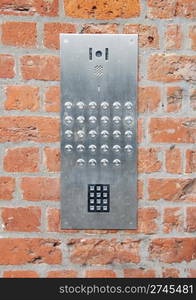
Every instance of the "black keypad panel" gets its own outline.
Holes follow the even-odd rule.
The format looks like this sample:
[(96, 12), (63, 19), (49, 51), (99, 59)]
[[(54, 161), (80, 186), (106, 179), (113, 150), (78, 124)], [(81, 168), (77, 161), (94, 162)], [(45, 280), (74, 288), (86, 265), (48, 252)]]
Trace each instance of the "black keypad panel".
[(88, 212), (109, 212), (110, 210), (110, 185), (108, 184), (89, 184), (88, 187)]

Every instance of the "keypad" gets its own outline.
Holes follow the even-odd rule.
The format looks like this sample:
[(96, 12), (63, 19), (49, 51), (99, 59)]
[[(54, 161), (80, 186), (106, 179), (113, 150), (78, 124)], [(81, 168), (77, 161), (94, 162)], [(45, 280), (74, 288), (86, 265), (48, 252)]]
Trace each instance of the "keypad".
[(99, 167), (104, 168), (121, 168), (123, 164), (126, 164), (126, 159), (129, 159), (133, 152), (133, 148), (132, 144), (133, 134), (132, 130), (134, 121), (132, 102), (127, 100), (121, 101), (117, 100), (113, 100), (98, 102), (93, 100), (89, 101), (83, 100), (75, 102), (68, 99), (64, 104), (64, 122), (63, 127), (65, 142), (64, 148), (67, 155), (72, 155), (71, 159), (74, 163), (74, 165), (80, 168), (83, 167), (94, 168)]
[(88, 187), (88, 212), (109, 212), (110, 210), (110, 185), (108, 184), (89, 184)]

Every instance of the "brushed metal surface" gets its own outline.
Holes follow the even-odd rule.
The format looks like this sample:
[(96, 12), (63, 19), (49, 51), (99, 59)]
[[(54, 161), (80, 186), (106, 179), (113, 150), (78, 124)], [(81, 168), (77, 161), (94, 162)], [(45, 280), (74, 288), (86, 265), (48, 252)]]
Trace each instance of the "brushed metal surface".
[[(137, 132), (137, 110), (136, 105), (138, 45), (138, 36), (134, 34), (61, 34), (60, 39), (61, 77), (61, 224), (62, 228), (95, 229), (132, 229), (137, 227), (137, 146), (136, 142)], [(88, 184), (110, 184), (110, 212), (88, 212)]]

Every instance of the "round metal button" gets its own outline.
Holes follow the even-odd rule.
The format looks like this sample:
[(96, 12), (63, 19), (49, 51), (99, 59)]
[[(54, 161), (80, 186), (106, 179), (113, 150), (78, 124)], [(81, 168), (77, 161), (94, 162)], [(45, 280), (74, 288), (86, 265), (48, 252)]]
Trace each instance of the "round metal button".
[(101, 159), (100, 163), (101, 163), (102, 166), (107, 166), (109, 162), (107, 159)]
[(79, 109), (83, 109), (85, 105), (81, 100), (80, 102), (79, 102), (76, 104)]
[(121, 136), (121, 132), (119, 130), (115, 130), (113, 133), (113, 135), (115, 138), (119, 138)]
[(77, 133), (77, 134), (79, 138), (83, 138), (85, 136), (85, 132), (81, 130), (80, 129)]
[(90, 145), (89, 144), (89, 149), (91, 152), (95, 152), (97, 147), (95, 146), (97, 145), (92, 145), (94, 144)]
[(104, 124), (107, 124), (109, 122), (109, 118), (107, 116), (103, 116), (102, 115), (101, 120)]
[(85, 146), (81, 144), (80, 143), (77, 147), (77, 149), (79, 152), (83, 152), (85, 150)]
[(96, 166), (97, 163), (95, 159), (90, 159), (89, 161), (89, 165), (92, 166)]
[(65, 102), (64, 104), (66, 109), (71, 109), (72, 107), (72, 103), (70, 102)]
[(92, 138), (96, 137), (97, 133), (95, 130), (91, 130), (90, 129), (89, 134)]
[(95, 116), (91, 116), (90, 118), (89, 116), (89, 120), (91, 123), (95, 123), (97, 120), (97, 118)]
[(84, 123), (85, 119), (86, 118), (82, 116), (78, 116), (77, 119), (77, 120), (80, 124)]
[(103, 152), (107, 152), (109, 149), (108, 145), (104, 144), (102, 146), (101, 144), (101, 149)]
[(66, 130), (65, 133), (65, 134), (67, 138), (71, 138), (73, 134), (74, 133), (70, 130)]
[(71, 124), (73, 120), (74, 119), (70, 116), (66, 116), (65, 119), (65, 121), (67, 124)]
[(115, 109), (119, 109), (121, 106), (120, 102), (117, 101), (113, 103), (114, 110)]
[(71, 152), (73, 150), (73, 146), (69, 144), (67, 145), (65, 145), (65, 149), (67, 152)]
[(101, 130), (101, 136), (105, 138), (107, 138), (109, 136), (109, 132), (107, 130), (103, 130), (102, 132)]
[(101, 108), (106, 109), (109, 107), (109, 103), (105, 101), (101, 103)]
[(90, 110), (91, 109), (95, 109), (97, 107), (97, 103), (93, 101), (89, 103)]
[(127, 152), (132, 152), (133, 148), (131, 145), (127, 145), (126, 144), (125, 149)]
[(125, 136), (128, 137), (132, 137), (133, 134), (132, 131), (127, 130), (126, 132), (125, 130)]
[(115, 124), (119, 124), (121, 120), (122, 119), (118, 116), (114, 116), (113, 119), (113, 121)]
[(130, 101), (127, 101), (125, 104), (126, 109), (131, 110), (133, 105), (132, 104)]
[(118, 152), (120, 151), (121, 147), (120, 145), (115, 145), (112, 147), (113, 151)]
[(119, 159), (115, 159), (114, 161), (113, 159), (113, 165), (116, 167), (120, 166), (121, 162)]
[(85, 165), (85, 160), (83, 159), (78, 159), (77, 161), (77, 165), (81, 167)]

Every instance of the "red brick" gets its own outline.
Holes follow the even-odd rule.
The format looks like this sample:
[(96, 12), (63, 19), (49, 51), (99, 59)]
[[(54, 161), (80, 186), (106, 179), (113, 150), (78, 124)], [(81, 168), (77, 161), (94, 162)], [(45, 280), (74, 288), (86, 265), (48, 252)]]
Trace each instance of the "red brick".
[(35, 232), (36, 232), (40, 231), (41, 213), (41, 209), (37, 207), (29, 207), (25, 208), (21, 207), (16, 207), (18, 208), (2, 208), (2, 219), (4, 231)]
[(0, 117), (0, 143), (9, 142), (16, 142), (18, 143), (24, 141), (32, 141), (40, 143), (55, 142), (59, 141), (59, 119), (55, 118), (36, 116), (38, 117), (28, 116), (7, 116), (3, 117)]
[(190, 26), (189, 29), (189, 36), (191, 40), (191, 48), (192, 50), (196, 50), (196, 25), (192, 25), (194, 26)]
[(111, 34), (114, 33), (118, 33), (118, 25), (116, 24), (84, 24), (82, 27), (81, 33), (90, 34), (100, 34), (107, 33)]
[(139, 103), (138, 107), (138, 111), (141, 113), (148, 112), (153, 112), (158, 110), (160, 103), (161, 98), (160, 89), (159, 87), (148, 86), (146, 87), (139, 87), (138, 98)]
[(59, 240), (52, 239), (32, 238), (0, 238), (0, 265), (20, 265), (29, 263), (36, 264), (46, 263), (47, 264), (61, 264), (61, 252), (58, 247), (60, 244)]
[(23, 177), (21, 183), (21, 187), (23, 195), (23, 199), (25, 200), (32, 201), (59, 201), (60, 197), (59, 192), (60, 194), (59, 179), (60, 178), (56, 178), (36, 177)]
[(138, 180), (137, 183), (137, 193), (138, 199), (143, 199), (144, 195), (143, 188), (144, 190), (144, 182), (142, 180)]
[(164, 209), (163, 222), (163, 232), (166, 233), (170, 233), (174, 231), (181, 232), (183, 231), (183, 225), (182, 212), (180, 208), (178, 207), (174, 207), (170, 208), (166, 208)]
[(37, 111), (39, 108), (39, 89), (38, 87), (32, 86), (17, 85), (15, 86), (7, 86), (6, 89), (6, 100), (4, 104), (5, 109), (8, 110), (17, 110), (24, 111), (22, 110)]
[(196, 151), (194, 150), (187, 150), (186, 153), (186, 173), (192, 173), (196, 172)]
[(183, 96), (183, 89), (180, 87), (177, 86), (167, 87), (167, 112), (179, 112), (181, 108), (182, 104)]
[(85, 274), (85, 277), (88, 278), (115, 278), (116, 276), (115, 272), (114, 271), (105, 269), (106, 270), (87, 270)]
[(14, 68), (15, 66), (15, 62), (13, 56), (8, 54), (0, 54), (0, 78), (11, 78), (15, 77), (15, 72)]
[(4, 176), (5, 177), (0, 177), (0, 200), (11, 200), (13, 198), (13, 194), (15, 190), (15, 178)]
[(149, 207), (138, 208), (138, 220), (137, 229), (133, 230), (125, 230), (126, 233), (133, 234), (141, 233), (146, 234), (152, 234), (157, 232), (158, 228), (158, 226), (156, 222), (159, 215), (158, 211), (155, 208)]
[(150, 80), (164, 82), (174, 82), (183, 80), (186, 81), (195, 81), (196, 79), (195, 70), (194, 72), (196, 56), (175, 55), (173, 54), (154, 54), (150, 56), (148, 63), (148, 79)]
[(11, 46), (28, 47), (35, 47), (36, 45), (37, 34), (36, 27), (36, 23), (32, 22), (6, 22), (2, 24), (2, 43), (5, 45)]
[(77, 276), (77, 271), (71, 270), (64, 270), (60, 271), (52, 271), (48, 272), (48, 276), (46, 277), (51, 278), (76, 278)]
[(174, 24), (169, 24), (168, 26), (167, 24), (167, 29), (165, 37), (166, 37), (166, 45), (165, 45), (167, 50), (180, 49), (182, 45), (182, 40), (183, 36), (182, 33), (182, 29), (180, 25)]
[(0, 7), (0, 14), (11, 15), (16, 15), (21, 16), (26, 15), (30, 15), (38, 14), (42, 16), (57, 16), (58, 14), (58, 0), (7, 0), (1, 0)]
[(140, 268), (142, 269), (125, 269), (124, 272), (124, 277), (127, 278), (152, 278), (156, 277), (155, 272), (155, 271), (151, 269), (147, 270)]
[(150, 48), (159, 49), (159, 38), (158, 31), (156, 26), (145, 25), (139, 24), (127, 24), (129, 25), (125, 25), (123, 29), (123, 33), (128, 34), (138, 34), (139, 36), (139, 46), (142, 48)]
[(140, 240), (135, 240), (127, 239), (123, 241), (118, 241), (115, 239), (108, 240), (104, 239), (86, 239), (73, 239), (69, 240), (68, 245), (71, 249), (70, 250), (70, 259), (72, 263), (77, 264), (81, 264), (102, 265), (114, 263), (129, 263), (131, 262), (136, 263), (140, 262), (139, 252), (139, 248)]
[(189, 273), (188, 278), (196, 278), (196, 269), (189, 269)]
[(156, 239), (152, 240), (149, 248), (150, 260), (163, 262), (166, 263), (180, 263), (184, 261), (189, 262), (195, 259), (196, 257), (196, 238), (169, 238), (167, 239), (163, 238), (159, 238), (161, 239)]
[(163, 278), (178, 278), (180, 277), (180, 273), (178, 269), (172, 268), (167, 268), (165, 269), (164, 269), (162, 274)]
[(94, 0), (90, 1), (86, 0), (64, 0), (65, 15), (74, 18), (81, 18), (86, 19), (93, 18), (102, 20), (106, 20), (118, 18), (128, 18), (135, 17), (139, 16), (140, 12), (140, 5), (139, 0), (130, 0), (132, 1), (124, 0), (115, 1), (111, 0)]
[(142, 142), (144, 137), (143, 126), (143, 119), (139, 118), (141, 119), (138, 119), (138, 121), (137, 128), (138, 126), (137, 131), (137, 142), (140, 143)]
[(45, 163), (46, 167), (49, 172), (56, 172), (60, 171), (60, 149), (58, 148), (53, 148), (45, 147), (44, 151), (45, 157)]
[(79, 230), (73, 229), (61, 229), (61, 223), (60, 210), (55, 208), (49, 208), (47, 211), (48, 224), (47, 229), (48, 232), (57, 232), (70, 233), (74, 233), (79, 232)]
[(157, 200), (164, 199), (170, 201), (194, 201), (196, 200), (195, 196), (196, 190), (196, 180), (192, 179), (188, 179), (162, 178), (160, 179), (150, 178), (148, 184), (149, 200)]
[(38, 172), (39, 170), (39, 148), (35, 148), (31, 147), (27, 148), (23, 148), (7, 149), (6, 154), (4, 158), (4, 170), (8, 172)]
[(156, 172), (160, 170), (162, 165), (162, 163), (159, 159), (158, 157), (159, 149), (153, 148), (139, 148), (138, 157), (138, 172), (141, 173), (147, 173)]
[(151, 118), (150, 123), (149, 130), (151, 137), (151, 142), (156, 143), (194, 143), (195, 141), (196, 134), (195, 123), (195, 119), (185, 118), (175, 118), (164, 117), (160, 118)]
[(192, 110), (194, 110), (195, 112), (196, 108), (196, 89), (191, 89), (190, 92), (190, 100), (191, 104), (190, 102)]
[(44, 46), (51, 49), (55, 49), (56, 50), (60, 48), (60, 42), (59, 37), (60, 33), (76, 33), (76, 28), (74, 24), (64, 23), (48, 23), (44, 24)]
[(9, 271), (4, 271), (3, 276), (5, 278), (37, 278), (39, 277), (36, 271), (26, 270), (13, 270)]
[(196, 12), (195, 14), (196, 9), (196, 5), (195, 0), (163, 0), (159, 1), (155, 0), (148, 0), (148, 6), (149, 8), (148, 13), (148, 17), (153, 18), (163, 18), (167, 19), (175, 17), (179, 17), (192, 18), (196, 17)]
[(186, 212), (186, 231), (189, 232), (195, 232), (196, 230), (196, 207), (187, 207)]
[(45, 111), (50, 112), (60, 112), (60, 88), (57, 86), (51, 86), (47, 88), (45, 95)]
[(55, 81), (60, 79), (60, 72), (59, 67), (60, 69), (60, 64), (59, 57), (50, 55), (27, 55), (22, 57), (21, 57), (20, 61), (21, 65), (21, 71), (23, 79), (27, 80), (31, 80), (31, 79), (48, 81), (49, 80)]
[(170, 147), (170, 149), (166, 150), (166, 170), (168, 173), (175, 174), (181, 174), (182, 172), (182, 159), (181, 150), (174, 147)]

